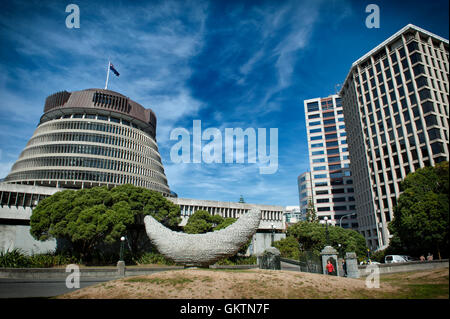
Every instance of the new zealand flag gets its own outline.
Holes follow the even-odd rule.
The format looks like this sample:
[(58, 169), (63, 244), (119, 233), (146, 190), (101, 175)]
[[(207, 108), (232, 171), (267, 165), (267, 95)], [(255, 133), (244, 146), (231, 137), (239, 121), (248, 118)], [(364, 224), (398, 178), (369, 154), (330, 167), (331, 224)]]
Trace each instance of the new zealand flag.
[(113, 71), (116, 76), (117, 76), (121, 75), (119, 73), (114, 67), (112, 63), (110, 63), (110, 70)]

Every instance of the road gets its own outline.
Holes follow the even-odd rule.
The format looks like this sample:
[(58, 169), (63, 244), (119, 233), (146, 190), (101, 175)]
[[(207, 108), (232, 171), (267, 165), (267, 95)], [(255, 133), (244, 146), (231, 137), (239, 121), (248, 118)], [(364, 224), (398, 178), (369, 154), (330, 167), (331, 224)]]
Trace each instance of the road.
[[(76, 290), (76, 288), (71, 289), (66, 287), (65, 279), (41, 279), (37, 280), (29, 279), (12, 279), (0, 278), (0, 298), (41, 298), (52, 297)], [(104, 277), (100, 278), (80, 279), (80, 288), (82, 288), (103, 282), (115, 279), (116, 278), (107, 278)]]
[[(0, 278), (0, 299), (11, 298), (47, 298), (56, 296), (83, 288), (112, 280), (118, 279), (120, 277), (109, 277), (105, 276), (91, 277), (84, 277), (81, 273), (80, 280), (80, 288), (67, 288), (65, 277), (48, 279), (43, 278), (41, 279), (22, 279)], [(156, 268), (148, 273), (155, 273), (167, 270), (165, 269), (159, 269)]]

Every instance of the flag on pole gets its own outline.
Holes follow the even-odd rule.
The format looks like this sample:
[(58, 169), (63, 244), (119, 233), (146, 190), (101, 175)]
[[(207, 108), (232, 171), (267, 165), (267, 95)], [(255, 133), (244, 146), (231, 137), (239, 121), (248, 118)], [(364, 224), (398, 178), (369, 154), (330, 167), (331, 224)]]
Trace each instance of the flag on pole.
[(117, 76), (121, 75), (119, 73), (114, 67), (112, 63), (110, 63), (110, 70), (113, 71), (116, 76)]

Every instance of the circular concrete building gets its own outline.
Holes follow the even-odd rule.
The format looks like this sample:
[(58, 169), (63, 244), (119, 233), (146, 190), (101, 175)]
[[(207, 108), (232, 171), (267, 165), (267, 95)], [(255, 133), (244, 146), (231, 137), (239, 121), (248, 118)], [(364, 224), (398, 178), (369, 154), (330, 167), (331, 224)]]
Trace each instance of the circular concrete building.
[(59, 92), (49, 96), (45, 101), (44, 112), (37, 128), (4, 182), (11, 183), (69, 188), (83, 188), (104, 185), (111, 186), (129, 183), (160, 192), (166, 196), (170, 196), (170, 192), (156, 141), (156, 117), (153, 111), (144, 107), (119, 93), (102, 89), (89, 89), (75, 92)]

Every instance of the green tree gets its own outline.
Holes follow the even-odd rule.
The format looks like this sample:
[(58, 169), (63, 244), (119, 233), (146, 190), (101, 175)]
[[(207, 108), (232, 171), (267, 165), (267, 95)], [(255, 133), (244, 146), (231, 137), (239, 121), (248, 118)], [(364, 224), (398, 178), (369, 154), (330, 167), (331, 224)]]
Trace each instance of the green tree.
[[(234, 218), (225, 218), (219, 215), (212, 215), (208, 212), (204, 210), (198, 210), (193, 214), (189, 217), (188, 221), (184, 227), (184, 233), (196, 234), (205, 233), (218, 230), (223, 229), (229, 226), (234, 223), (238, 219)], [(251, 238), (239, 251), (238, 254), (245, 254), (251, 242)]]
[(308, 201), (308, 204), (306, 212), (306, 220), (309, 222), (318, 222), (318, 220), (314, 205), (312, 200), (310, 198)]
[(184, 232), (191, 234), (197, 234), (206, 233), (214, 230), (215, 226), (216, 227), (224, 221), (223, 217), (219, 215), (212, 215), (208, 212), (204, 210), (199, 210), (192, 214), (189, 218), (187, 223), (184, 227)]
[(394, 217), (392, 221), (389, 225), (389, 229), (393, 237), (390, 245), (398, 250), (403, 250), (403, 254), (409, 254), (415, 256), (429, 252), (437, 254), (439, 258), (448, 256), (449, 244), (448, 230), (449, 220), (449, 203), (448, 199), (449, 187), (449, 173), (448, 162), (442, 162), (433, 167), (424, 167), (410, 174), (402, 181), (400, 185), (402, 192), (397, 201), (397, 205), (394, 208)]
[(166, 226), (176, 230), (181, 219), (179, 207), (170, 202), (157, 192), (127, 184), (109, 189), (105, 186), (79, 190), (67, 190), (59, 192), (41, 201), (33, 211), (30, 221), (30, 233), (35, 239), (43, 241), (52, 238), (63, 239), (70, 243), (75, 254), (79, 255), (84, 261), (89, 260), (93, 252), (98, 245), (105, 243), (107, 244), (117, 242), (121, 236), (126, 235), (133, 252), (137, 253), (144, 230), (143, 219), (145, 215), (151, 215)]
[(299, 244), (295, 237), (291, 235), (278, 241), (275, 241), (273, 245), (276, 248), (280, 251), (282, 257), (298, 260), (299, 258)]
[[(325, 225), (315, 222), (301, 221), (288, 227), (287, 232), (287, 237), (292, 236), (303, 245), (303, 249), (311, 251), (315, 254), (318, 255), (325, 246), (326, 242)], [(341, 244), (341, 252), (354, 252), (359, 256), (365, 256), (367, 247), (364, 237), (356, 231), (335, 226), (329, 226), (328, 229), (329, 233), (330, 245), (339, 251), (339, 244)]]

